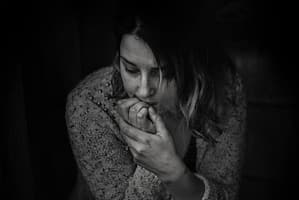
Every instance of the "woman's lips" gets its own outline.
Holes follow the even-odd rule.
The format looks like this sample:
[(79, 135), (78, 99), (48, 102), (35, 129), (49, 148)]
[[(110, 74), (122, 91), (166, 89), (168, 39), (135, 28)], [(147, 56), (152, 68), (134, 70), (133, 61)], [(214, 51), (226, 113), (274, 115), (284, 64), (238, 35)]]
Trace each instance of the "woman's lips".
[(141, 101), (149, 105), (154, 106), (158, 104), (158, 102), (150, 102), (139, 99)]
[(157, 102), (144, 102), (146, 103), (152, 106), (158, 105), (157, 104)]

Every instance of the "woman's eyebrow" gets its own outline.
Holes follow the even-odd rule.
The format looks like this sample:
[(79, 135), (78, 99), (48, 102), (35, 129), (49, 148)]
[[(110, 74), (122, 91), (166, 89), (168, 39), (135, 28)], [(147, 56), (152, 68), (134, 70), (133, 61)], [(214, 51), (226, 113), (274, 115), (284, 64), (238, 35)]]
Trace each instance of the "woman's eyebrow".
[(126, 57), (120, 56), (123, 60), (129, 64), (134, 66), (136, 67), (138, 66), (134, 63), (125, 58)]

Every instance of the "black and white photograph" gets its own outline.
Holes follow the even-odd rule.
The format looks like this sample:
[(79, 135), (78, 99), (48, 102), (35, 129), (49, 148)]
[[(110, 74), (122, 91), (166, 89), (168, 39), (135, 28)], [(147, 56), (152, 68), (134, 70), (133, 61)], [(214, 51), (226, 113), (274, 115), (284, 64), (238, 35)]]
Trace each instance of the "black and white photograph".
[(46, 1), (6, 1), (2, 3), (1, 22), (2, 41), (4, 53), (1, 68), (3, 124), (0, 136), (0, 175), (1, 199), (12, 200), (210, 200), (255, 200), (296, 199), (298, 178), (297, 155), (298, 138), (295, 126), (297, 112), (296, 91), (298, 47), (295, 43), (297, 24), (295, 6), (288, 1), (246, 0), (200, 0), (194, 1), (172, 0), (118, 0)]

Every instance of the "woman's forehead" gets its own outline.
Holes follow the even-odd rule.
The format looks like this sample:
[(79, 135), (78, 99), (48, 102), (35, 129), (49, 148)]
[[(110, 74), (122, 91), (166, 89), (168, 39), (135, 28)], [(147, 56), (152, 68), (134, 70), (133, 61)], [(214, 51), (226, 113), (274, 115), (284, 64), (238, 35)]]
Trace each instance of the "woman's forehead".
[(123, 57), (129, 61), (139, 66), (146, 66), (154, 68), (158, 66), (157, 65), (156, 60), (152, 51), (150, 48), (143, 40), (132, 34), (127, 34), (122, 37), (122, 40), (120, 44), (120, 56)]

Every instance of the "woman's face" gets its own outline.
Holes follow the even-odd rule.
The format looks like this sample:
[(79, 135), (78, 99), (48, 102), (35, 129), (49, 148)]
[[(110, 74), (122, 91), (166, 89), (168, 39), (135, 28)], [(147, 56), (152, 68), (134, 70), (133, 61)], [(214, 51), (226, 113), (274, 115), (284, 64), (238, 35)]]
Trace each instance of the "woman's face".
[[(125, 90), (130, 97), (135, 97), (142, 101), (152, 105), (157, 108), (172, 109), (174, 108), (176, 101), (176, 89), (174, 80), (168, 82), (162, 78), (160, 82), (160, 72), (155, 59), (153, 53), (147, 44), (143, 40), (132, 34), (127, 34), (122, 37), (122, 40), (120, 46), (120, 71), (123, 83)], [(161, 86), (159, 88), (159, 81)]]

